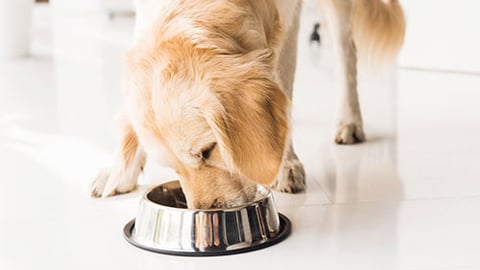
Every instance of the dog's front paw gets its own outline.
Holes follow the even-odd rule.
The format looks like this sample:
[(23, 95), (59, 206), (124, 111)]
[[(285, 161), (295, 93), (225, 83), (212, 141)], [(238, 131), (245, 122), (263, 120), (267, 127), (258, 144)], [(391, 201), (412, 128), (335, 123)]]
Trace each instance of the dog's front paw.
[(109, 178), (110, 173), (110, 169), (102, 169), (98, 174), (93, 180), (91, 184), (91, 196), (94, 197), (102, 197), (107, 182)]
[(278, 176), (276, 183), (272, 187), (274, 190), (282, 192), (291, 193), (298, 193), (304, 191), (306, 187), (305, 175), (305, 171), (303, 165), (295, 155), (294, 158), (290, 158), (286, 160)]
[(127, 193), (134, 190), (137, 186), (134, 184), (128, 184), (130, 185), (121, 184), (122, 182), (120, 178), (115, 176), (115, 174), (112, 174), (110, 169), (102, 169), (94, 179), (91, 186), (91, 197), (106, 197), (115, 195), (120, 194)]
[(336, 134), (335, 138), (335, 142), (338, 144), (353, 144), (363, 142), (367, 139), (366, 138), (361, 122), (359, 123), (350, 123), (346, 124), (342, 123), (338, 125)]

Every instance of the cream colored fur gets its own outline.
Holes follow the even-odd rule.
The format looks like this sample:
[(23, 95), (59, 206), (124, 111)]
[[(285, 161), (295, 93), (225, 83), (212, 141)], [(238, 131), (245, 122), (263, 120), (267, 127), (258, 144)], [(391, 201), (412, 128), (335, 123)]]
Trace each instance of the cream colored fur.
[[(109, 173), (102, 172), (95, 180), (91, 194), (101, 197), (133, 191), (147, 155), (160, 164), (174, 168), (178, 174), (190, 208), (231, 207), (251, 200), (255, 196), (256, 184), (272, 185), (280, 191), (297, 192), (305, 189), (305, 173), (290, 141), (289, 115), (295, 69), (296, 45), (301, 5), (301, 0), (163, 0), (136, 0), (137, 16), (134, 45), (127, 56), (126, 118), (122, 122), (121, 137), (115, 162)], [(332, 31), (337, 62), (336, 73), (341, 99), (337, 143), (351, 143), (364, 140), (360, 109), (356, 92), (356, 52), (352, 27), (353, 17), (367, 14), (358, 10), (368, 6), (360, 0), (346, 1), (322, 0)], [(371, 39), (388, 40), (381, 45), (386, 48), (402, 39), (372, 34)], [(371, 48), (373, 43), (364, 40), (361, 48)], [(353, 30), (363, 30), (361, 24)], [(364, 17), (360, 22), (369, 25)]]

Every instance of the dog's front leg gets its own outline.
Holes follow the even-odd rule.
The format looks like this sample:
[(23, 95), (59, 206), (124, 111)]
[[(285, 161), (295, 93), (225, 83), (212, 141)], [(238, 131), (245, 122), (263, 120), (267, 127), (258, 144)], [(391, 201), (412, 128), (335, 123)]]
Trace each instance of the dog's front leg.
[[(291, 12), (290, 16), (292, 16), (290, 28), (286, 33), (285, 39), (279, 54), (278, 75), (287, 96), (291, 99), (292, 97), (296, 66), (297, 50), (297, 43), (300, 21), (299, 21), (301, 9), (301, 1), (288, 0), (288, 5), (294, 5), (296, 9), (288, 11)], [(273, 188), (278, 191), (290, 193), (295, 193), (304, 191), (306, 187), (305, 171), (303, 166), (296, 154), (293, 147), (293, 142), (290, 140), (288, 147), (285, 152), (283, 164), (280, 170)]]
[(272, 188), (278, 191), (290, 193), (296, 193), (304, 191), (306, 187), (305, 172), (303, 165), (298, 158), (293, 148), (292, 142), (290, 142), (285, 154), (282, 168), (280, 170), (275, 183)]
[(126, 119), (122, 119), (120, 126), (120, 142), (116, 151), (114, 163), (112, 167), (107, 169), (102, 170), (94, 180), (92, 184), (92, 197), (105, 197), (132, 191), (136, 188), (137, 181), (140, 174), (146, 161), (146, 156), (143, 150), (139, 144), (137, 136), (130, 123)]
[(335, 142), (339, 144), (351, 144), (365, 141), (362, 119), (357, 90), (357, 61), (355, 45), (353, 39), (352, 32), (351, 17), (352, 1), (324, 0), (323, 5), (325, 16), (329, 25), (333, 43), (336, 87), (338, 88), (339, 103), (339, 107), (337, 115), (337, 126)]

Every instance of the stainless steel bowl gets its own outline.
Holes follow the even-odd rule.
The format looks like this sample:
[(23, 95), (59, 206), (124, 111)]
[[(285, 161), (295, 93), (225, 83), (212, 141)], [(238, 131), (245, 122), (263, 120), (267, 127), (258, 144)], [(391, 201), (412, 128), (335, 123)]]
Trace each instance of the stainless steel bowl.
[(124, 235), (127, 241), (138, 247), (155, 252), (175, 255), (194, 256), (207, 256), (232, 254), (254, 250), (270, 246), (283, 240), (290, 234), (291, 224), (287, 217), (277, 212), (272, 194), (265, 188), (259, 186), (257, 198), (254, 202), (234, 208), (224, 209), (187, 209), (186, 200), (178, 181), (172, 181), (154, 187), (147, 191), (141, 200), (138, 214), (136, 218), (124, 226)]

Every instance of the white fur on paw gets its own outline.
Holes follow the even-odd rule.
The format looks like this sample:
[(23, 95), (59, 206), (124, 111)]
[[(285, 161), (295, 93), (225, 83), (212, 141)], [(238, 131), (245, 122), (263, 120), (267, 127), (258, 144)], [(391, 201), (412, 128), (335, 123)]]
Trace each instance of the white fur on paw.
[(272, 187), (273, 189), (281, 192), (292, 193), (296, 193), (304, 191), (306, 187), (305, 178), (305, 171), (302, 163), (295, 157), (291, 159), (286, 160), (283, 167), (278, 176), (276, 183)]
[(134, 190), (136, 186), (135, 184), (131, 185), (121, 185), (120, 177), (111, 174), (111, 169), (102, 169), (92, 183), (91, 190), (91, 197), (104, 197), (113, 196), (113, 195), (126, 193)]
[(348, 124), (341, 124), (338, 126), (335, 138), (335, 142), (338, 144), (353, 144), (362, 142), (366, 140), (366, 138), (361, 122), (360, 124), (354, 123), (350, 123)]
[(110, 175), (110, 169), (102, 169), (94, 179), (92, 182), (91, 187), (91, 196), (94, 197), (103, 197), (104, 190)]

